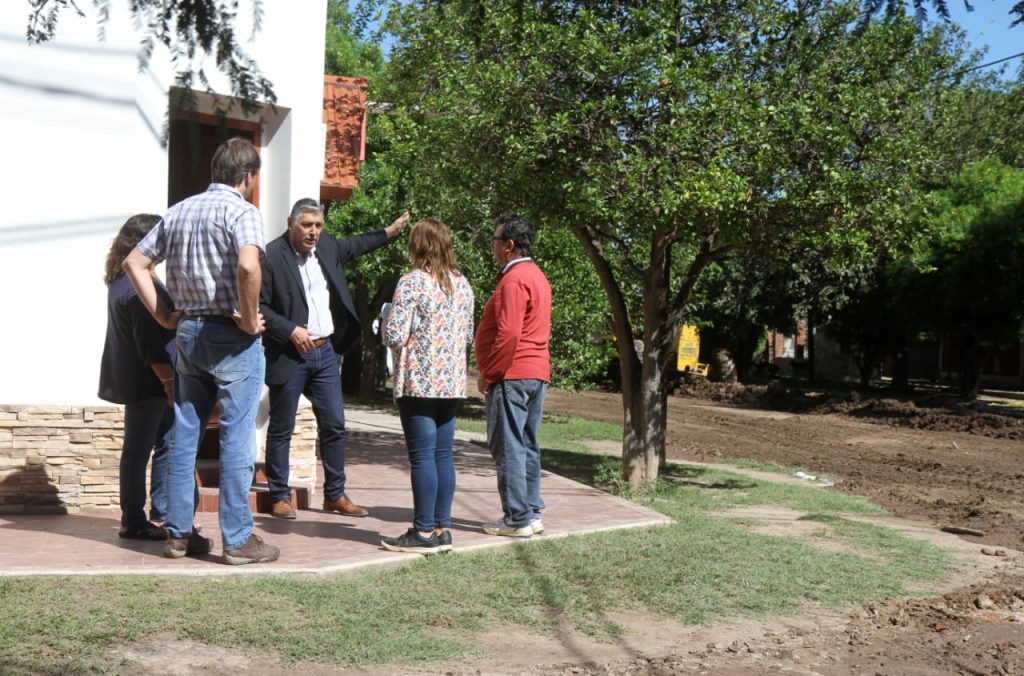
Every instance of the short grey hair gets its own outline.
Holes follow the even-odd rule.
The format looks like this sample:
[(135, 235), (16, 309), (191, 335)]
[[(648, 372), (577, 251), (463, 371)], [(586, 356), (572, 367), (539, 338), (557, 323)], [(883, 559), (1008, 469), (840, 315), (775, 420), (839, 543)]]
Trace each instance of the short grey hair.
[(323, 208), (317, 200), (312, 198), (302, 198), (295, 202), (290, 212), (289, 219), (293, 222), (298, 220), (302, 213), (310, 213), (323, 214)]

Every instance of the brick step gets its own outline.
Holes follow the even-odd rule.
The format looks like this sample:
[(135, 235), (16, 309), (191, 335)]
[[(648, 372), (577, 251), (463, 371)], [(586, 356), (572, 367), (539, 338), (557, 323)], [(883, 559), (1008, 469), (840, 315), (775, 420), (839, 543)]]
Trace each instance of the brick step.
[[(199, 487), (199, 502), (197, 512), (219, 512), (219, 481), (220, 467), (218, 458), (200, 458), (196, 462), (196, 480)], [(254, 513), (270, 513), (273, 501), (269, 494), (264, 462), (257, 462), (255, 468), (253, 485), (249, 493), (250, 507)], [(290, 501), (294, 509), (309, 509), (309, 491), (305, 488), (293, 488)]]
[[(264, 514), (270, 514), (273, 501), (267, 488), (254, 486), (250, 491), (250, 496), (255, 495), (256, 499), (256, 506), (253, 512)], [(294, 509), (309, 509), (309, 494), (307, 489), (303, 488), (292, 488), (289, 502)]]
[[(199, 497), (196, 512), (215, 513), (219, 512), (219, 489), (215, 487), (199, 487)], [(255, 510), (257, 503), (256, 497), (252, 491), (249, 492), (249, 501), (250, 509)]]
[[(248, 496), (250, 509), (255, 513), (265, 514), (270, 513), (273, 501), (268, 490), (265, 486), (253, 486), (250, 490)], [(197, 507), (197, 512), (214, 513), (219, 512), (219, 489), (215, 487), (204, 486), (199, 488), (199, 501)], [(290, 502), (294, 509), (309, 509), (309, 491), (304, 488), (292, 488)]]

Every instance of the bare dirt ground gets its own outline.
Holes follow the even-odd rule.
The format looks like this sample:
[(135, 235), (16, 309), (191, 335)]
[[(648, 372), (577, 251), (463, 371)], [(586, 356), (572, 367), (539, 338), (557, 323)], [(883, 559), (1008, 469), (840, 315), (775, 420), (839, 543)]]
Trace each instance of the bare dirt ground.
[[(866, 496), (901, 517), (927, 519), (939, 525), (962, 526), (987, 533), (972, 541), (1024, 550), (1024, 401), (1019, 408), (990, 405), (979, 411), (932, 394), (920, 403), (910, 399), (864, 398), (854, 392), (837, 395), (799, 393), (778, 387), (720, 385), (700, 381), (670, 398), (667, 452), (670, 460), (710, 462), (746, 458), (800, 469), (837, 480), (837, 490)], [(620, 395), (601, 392), (568, 393), (553, 391), (546, 404), (546, 411), (622, 424)]]
[[(777, 630), (752, 630), (748, 635), (717, 641), (713, 633), (705, 646), (682, 639), (676, 649), (657, 655), (582, 666), (565, 664), (529, 671), (536, 674), (815, 673), (840, 674), (1024, 674), (1024, 569), (1019, 552), (1024, 546), (1024, 408), (994, 404), (968, 407), (936, 394), (899, 398), (863, 398), (855, 393), (811, 394), (774, 387), (721, 386), (698, 380), (670, 398), (667, 453), (670, 460), (708, 462), (747, 458), (799, 469), (837, 482), (832, 489), (866, 496), (899, 517), (915, 520), (926, 528), (961, 527), (983, 532), (981, 536), (961, 536), (980, 556), (1005, 554), (1004, 564), (965, 573), (946, 594), (924, 598), (890, 600), (855, 609), (838, 621), (832, 614), (809, 608), (809, 626), (779, 620)], [(621, 423), (621, 402), (618, 394), (595, 392), (574, 394), (552, 391), (545, 411)]]

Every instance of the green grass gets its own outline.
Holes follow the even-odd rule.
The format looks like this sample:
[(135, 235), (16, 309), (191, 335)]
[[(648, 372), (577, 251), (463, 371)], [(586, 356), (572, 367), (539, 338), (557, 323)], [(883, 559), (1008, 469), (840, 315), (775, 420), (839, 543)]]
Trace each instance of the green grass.
[[(575, 451), (587, 451), (586, 441), (608, 441), (621, 442), (623, 433), (622, 426), (559, 415), (545, 415), (539, 431), (539, 439), (543, 449), (551, 449)], [(486, 421), (481, 418), (463, 415), (457, 418), (457, 430), (482, 434), (486, 434)]]
[[(673, 526), (529, 542), (495, 551), (418, 560), (403, 567), (329, 579), (270, 578), (225, 580), (137, 578), (0, 578), (0, 673), (62, 673), (120, 671), (108, 652), (140, 640), (186, 639), (292, 663), (300, 660), (338, 666), (399, 665), (460, 659), (475, 654), (473, 637), (495, 627), (516, 626), (546, 634), (561, 617), (595, 637), (613, 638), (625, 630), (606, 618), (618, 611), (646, 612), (688, 624), (709, 623), (719, 618), (793, 613), (807, 600), (834, 608), (907, 593), (914, 584), (943, 577), (948, 559), (943, 551), (879, 527), (852, 521), (842, 515), (880, 513), (881, 509), (860, 498), (799, 486), (783, 486), (689, 465), (671, 465), (655, 488), (639, 492), (625, 490), (622, 495), (675, 518)], [(733, 506), (779, 505), (799, 510), (822, 525), (822, 533), (805, 539), (758, 534), (719, 513)], [(545, 448), (545, 468), (591, 484), (610, 477), (619, 460), (605, 456)], [(570, 447), (580, 442), (581, 422), (558, 419), (544, 423), (550, 438)], [(846, 544), (840, 553), (815, 548), (815, 540), (826, 537)]]

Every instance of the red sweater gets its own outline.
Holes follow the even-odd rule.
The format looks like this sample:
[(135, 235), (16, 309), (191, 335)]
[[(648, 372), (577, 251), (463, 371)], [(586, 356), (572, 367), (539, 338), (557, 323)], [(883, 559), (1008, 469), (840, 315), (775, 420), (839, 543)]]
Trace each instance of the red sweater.
[(540, 268), (531, 260), (525, 260), (510, 267), (499, 276), (496, 289), (485, 305), (475, 338), (475, 352), (479, 370), (488, 382), (521, 379), (536, 379), (550, 382), (550, 366), (549, 343), (551, 327), (551, 291), (549, 283)]

